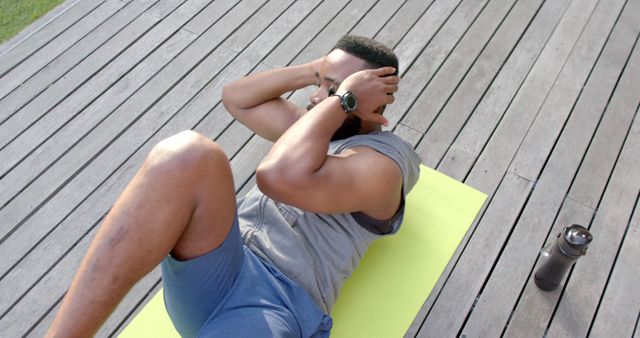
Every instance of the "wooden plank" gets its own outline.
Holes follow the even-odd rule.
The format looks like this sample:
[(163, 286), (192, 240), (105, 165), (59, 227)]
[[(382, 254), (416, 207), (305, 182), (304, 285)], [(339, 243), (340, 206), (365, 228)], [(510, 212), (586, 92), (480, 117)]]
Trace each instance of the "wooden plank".
[[(487, 45), (490, 39), (505, 19), (512, 11), (515, 1), (511, 0), (495, 0), (488, 3), (459, 41), (446, 60), (417, 97), (413, 97), (409, 103), (408, 110), (399, 113), (403, 114), (401, 123), (421, 132), (425, 133), (442, 108), (446, 103), (478, 56)], [(517, 8), (523, 8), (524, 13), (515, 12), (515, 16), (522, 15), (526, 18), (518, 18), (519, 22), (528, 22), (527, 16), (531, 16), (541, 2), (535, 1), (528, 1)], [(509, 27), (517, 34), (525, 27)]]
[(231, 161), (231, 167), (233, 171), (235, 186), (236, 190), (240, 190), (254, 173), (256, 168), (272, 146), (271, 142), (256, 135), (255, 134)]
[(7, 118), (12, 115), (28, 102), (65, 74), (87, 57), (99, 49), (101, 45), (110, 40), (121, 31), (141, 14), (154, 4), (155, 0), (144, 0), (131, 2), (104, 22), (93, 31), (76, 44), (68, 49), (44, 68), (36, 73), (24, 83), (0, 100), (0, 103), (3, 107), (3, 115), (8, 113)]
[(188, 22), (183, 28), (184, 29), (198, 36), (202, 35), (208, 30), (229, 11), (239, 3), (237, 0), (231, 7), (226, 1), (215, 1), (215, 0), (203, 9)]
[[(523, 84), (519, 90), (489, 142), (465, 182), (488, 194), (490, 198), (490, 205), (481, 217), (469, 229), (468, 243), (464, 239), (460, 246), (465, 247), (463, 255), (452, 257), (450, 265), (445, 271), (451, 270), (451, 274), (443, 274), (440, 278), (448, 281), (441, 289), (431, 293), (427, 302), (429, 307), (427, 311), (428, 315), (419, 334), (421, 336), (451, 335), (457, 333), (474, 301), (484, 279), (477, 276), (486, 276), (490, 271), (492, 261), (486, 259), (487, 251), (496, 256), (503, 242), (496, 240), (493, 227), (499, 223), (502, 227), (501, 236), (507, 236), (503, 233), (512, 226), (506, 222), (498, 223), (485, 220), (492, 204), (510, 202), (500, 201), (503, 197), (494, 194), (503, 180), (504, 174), (517, 149), (519, 143), (537, 111), (542, 104), (555, 79), (555, 75), (559, 72), (580, 33), (590, 16), (597, 1), (588, 2), (580, 1), (571, 5)], [(519, 209), (524, 201), (508, 204), (515, 209)], [(468, 276), (476, 276), (473, 281), (469, 282)]]
[(255, 172), (241, 187), (239, 191), (237, 192), (237, 196), (243, 196), (247, 195), (252, 188), (256, 186)]
[[(364, 19), (364, 14), (374, 6), (371, 0), (365, 1), (351, 2), (343, 8), (332, 18), (331, 22), (327, 25), (315, 36), (310, 44), (314, 48), (305, 48), (295, 57), (291, 64), (301, 64), (311, 61), (328, 52), (333, 46), (339, 37), (347, 33), (360, 21)], [(376, 24), (380, 27), (384, 23), (371, 23)], [(272, 63), (266, 62), (269, 65), (274, 66)]]
[(401, 138), (406, 141), (413, 145), (418, 144), (422, 138), (423, 134), (421, 131), (414, 129), (409, 126), (405, 125), (399, 122), (395, 127), (394, 131), (397, 135), (401, 135)]
[[(218, 33), (210, 33), (183, 52), (183, 48), (195, 39), (195, 35), (186, 31), (178, 32), (179, 37), (173, 37), (163, 48), (172, 51), (165, 55), (156, 51), (107, 91), (102, 96), (85, 108), (79, 116), (72, 120), (21, 162), (18, 166), (5, 176), (11, 182), (0, 197), (1, 203), (5, 203), (5, 197), (9, 200), (28, 185), (53, 163), (57, 162), (66, 152), (78, 142), (99, 123), (112, 114), (115, 109), (126, 116), (117, 118), (109, 117), (109, 121), (112, 132), (108, 133), (101, 129), (101, 135), (106, 138), (119, 132), (114, 121), (135, 119), (137, 115), (131, 115), (131, 111), (143, 113), (150, 102), (170, 88), (176, 80), (183, 76), (185, 72), (200, 60), (226, 36), (225, 31), (230, 31), (236, 26), (232, 25), (226, 26), (221, 25)], [(163, 68), (161, 74), (172, 74), (168, 77), (152, 79), (150, 83), (160, 83), (155, 88), (139, 89), (135, 84), (144, 85), (151, 77), (158, 76), (154, 73)], [(164, 65), (175, 57), (178, 53), (182, 53), (179, 57), (180, 61), (163, 69)], [(98, 147), (108, 141), (96, 142), (85, 148), (85, 152)], [(233, 0), (217, 1), (226, 4), (227, 8), (233, 5)], [(131, 102), (133, 93), (137, 99), (138, 105)], [(68, 175), (72, 166), (62, 171)], [(52, 181), (47, 184), (53, 187), (52, 183), (57, 181)], [(224, 11), (220, 11), (218, 15), (223, 15)], [(87, 153), (88, 159), (93, 156)], [(76, 163), (83, 163), (81, 159)]]
[[(599, 201), (598, 197), (588, 193), (592, 191), (603, 191), (610, 173), (616, 160), (617, 153), (611, 151), (611, 149), (619, 149), (624, 141), (624, 133), (620, 132), (619, 125), (630, 123), (631, 115), (626, 113), (623, 115), (605, 116), (605, 120), (601, 122), (607, 126), (599, 128), (596, 138), (600, 141), (594, 143), (591, 147), (593, 148), (583, 161), (583, 166), (590, 168), (588, 174), (577, 177), (571, 188), (568, 195), (583, 204), (595, 209)], [(637, 97), (631, 92), (626, 91), (619, 93), (617, 92), (612, 101), (616, 103), (615, 109), (621, 112), (626, 112), (633, 111)], [(624, 81), (620, 84), (627, 86)], [(629, 77), (625, 81), (632, 81)], [(638, 54), (637, 47), (634, 53)], [(632, 66), (631, 62), (628, 66)]]
[[(199, 60), (208, 54), (208, 49), (216, 46), (241, 23), (245, 22), (262, 1), (248, 1), (224, 17), (229, 18), (221, 21), (211, 29), (209, 34), (205, 34), (184, 53), (176, 59), (136, 95), (107, 120), (110, 126), (118, 126), (110, 132), (101, 128), (93, 129), (72, 152), (67, 153), (65, 157), (43, 175), (37, 183), (28, 188), (40, 186), (38, 191), (53, 186), (55, 181), (63, 184), (56, 189), (48, 192), (53, 195), (33, 217), (25, 221), (12, 235), (10, 240), (0, 245), (0, 252), (7, 250), (14, 252), (13, 261), (19, 260), (25, 254), (26, 248), (10, 248), (11, 244), (19, 242), (26, 247), (38, 245), (39, 238), (45, 235), (46, 228), (31, 229), (44, 219), (50, 224), (63, 220), (68, 216), (67, 212), (75, 208), (114, 170), (137, 148), (136, 140), (146, 139), (148, 134), (154, 131), (152, 121), (159, 124), (171, 117), (178, 108), (193, 95), (193, 91), (205, 85), (209, 79), (210, 74), (216, 74), (224, 65), (224, 55), (228, 59), (236, 54), (219, 47), (220, 53), (212, 55), (177, 86), (173, 87), (173, 82), (179, 80)], [(184, 31), (177, 35), (177, 40), (186, 40), (194, 34)], [(64, 233), (62, 242), (56, 240), (57, 245), (73, 239), (73, 233)], [(160, 100), (153, 93), (159, 96), (172, 86), (172, 91)], [(137, 119), (130, 112), (141, 111)], [(121, 142), (113, 141), (122, 135)], [(18, 198), (25, 198), (28, 190)], [(148, 113), (151, 106), (155, 107), (152, 113)], [(264, 16), (265, 20), (269, 19), (268, 11)], [(68, 193), (75, 197), (60, 196)], [(4, 272), (7, 267), (3, 265), (0, 270)], [(135, 121), (137, 128), (130, 127)], [(27, 280), (23, 275), (19, 280)], [(51, 263), (42, 261), (45, 266)]]
[(570, 335), (579, 336), (586, 336), (603, 292), (609, 274), (613, 266), (614, 260), (640, 191), (640, 155), (640, 119), (636, 118), (633, 123), (606, 189), (590, 231), (594, 235), (594, 240), (589, 247), (587, 255), (574, 267), (571, 275), (565, 287), (548, 331), (548, 337), (558, 337)]
[(595, 337), (632, 337), (637, 317), (636, 313), (640, 313), (640, 277), (640, 269), (637, 263), (637, 259), (640, 255), (640, 203), (636, 202), (635, 214), (627, 226), (625, 235), (617, 256), (613, 270), (608, 281), (594, 320), (588, 336)]
[[(0, 125), (0, 133), (9, 133), (13, 135), (18, 131), (24, 131), (10, 143), (0, 150), (0, 156), (5, 159), (0, 165), (0, 175), (4, 175), (13, 166), (61, 127), (77, 115), (123, 76), (135, 67), (142, 68), (139, 64), (142, 60), (176, 32), (206, 0), (201, 0), (186, 3), (177, 10), (171, 13), (160, 25), (156, 26), (106, 67), (95, 74), (77, 90), (70, 95), (61, 95), (55, 98), (56, 102), (53, 108), (48, 102), (43, 106), (30, 103), (11, 119)], [(89, 74), (77, 74), (84, 79)], [(65, 87), (65, 84), (61, 83), (60, 87)], [(158, 67), (152, 63), (151, 67)], [(149, 64), (142, 62), (143, 66)], [(44, 102), (34, 102), (40, 104)]]
[(306, 18), (296, 29), (286, 36), (284, 40), (261, 62), (271, 68), (282, 67), (288, 65), (292, 58), (299, 53), (311, 43), (322, 28), (327, 26), (330, 21), (339, 13), (345, 10), (347, 4), (342, 1), (331, 0), (320, 4), (317, 9)]
[[(638, 84), (628, 81), (637, 76), (635, 72), (627, 67), (618, 87), (607, 107), (607, 111), (601, 121), (587, 153), (585, 158), (589, 158), (606, 151), (612, 153), (615, 159), (618, 155), (634, 115), (634, 107), (631, 106), (633, 101), (637, 104), (638, 98), (634, 90)], [(516, 308), (506, 332), (508, 336), (517, 336), (525, 327), (534, 335), (542, 335), (546, 329), (560, 294), (561, 290), (552, 293), (540, 298), (540, 292), (534, 284), (529, 278)], [(600, 170), (598, 166), (593, 166), (591, 162), (583, 160), (578, 173), (572, 184), (573, 186), (585, 176), (602, 181), (593, 186), (600, 187), (589, 190), (585, 190), (581, 193), (592, 195), (588, 196), (576, 195), (567, 197), (572, 203), (568, 206), (575, 209), (578, 204), (584, 209), (596, 210), (590, 206), (586, 206), (578, 201), (587, 199), (596, 201), (595, 207), (597, 207), (612, 169), (613, 163), (606, 174), (597, 176), (592, 175), (594, 170)], [(557, 225), (551, 232), (546, 242), (550, 241), (554, 235), (558, 233), (562, 225)], [(622, 137), (618, 142), (618, 138), (610, 139), (610, 132), (622, 133)], [(633, 58), (631, 62), (638, 62)], [(537, 263), (534, 270), (538, 267), (539, 263)], [(585, 225), (591, 223), (585, 221)], [(636, 54), (638, 49), (636, 45)]]
[[(551, 7), (545, 6), (534, 22), (535, 26), (528, 30), (491, 85), (454, 141), (438, 164), (438, 169), (446, 174), (459, 180), (464, 180), (495, 130), (495, 126), (500, 124), (515, 96), (522, 86), (533, 64), (539, 58), (545, 44), (556, 45), (563, 43), (557, 39), (548, 41), (549, 37), (554, 30), (561, 31), (562, 27), (557, 27), (559, 17), (563, 17), (565, 11), (549, 12), (544, 9)], [(570, 10), (566, 18), (562, 19), (566, 28), (570, 26), (569, 19), (574, 15)], [(548, 57), (547, 62), (551, 61), (554, 57)], [(553, 18), (548, 16), (553, 14)]]
[[(435, 0), (427, 9), (418, 20), (411, 27), (409, 31), (402, 35), (400, 40), (394, 39), (392, 44), (400, 62), (400, 73), (403, 77), (403, 88), (410, 88), (412, 79), (409, 75), (422, 69), (425, 78), (422, 79), (423, 83), (427, 80), (426, 76), (433, 73), (430, 68), (424, 69), (419, 67), (423, 64), (432, 62), (430, 58), (441, 59), (443, 54), (448, 54), (449, 42), (462, 34), (455, 27), (456, 23), (460, 25), (462, 29), (469, 25), (469, 17), (473, 17), (478, 8), (467, 2), (461, 5), (461, 1)], [(438, 53), (434, 46), (447, 49)], [(414, 67), (411, 73), (406, 72), (410, 67)], [(396, 96), (404, 92), (399, 90)], [(457, 14), (452, 17), (454, 10)], [(450, 20), (455, 23), (446, 23)]]
[[(385, 24), (383, 28), (374, 36), (376, 40), (390, 47), (395, 47), (402, 38), (407, 35), (413, 25), (416, 25), (418, 21), (425, 13), (433, 3), (433, 0), (426, 1), (420, 0), (407, 0), (398, 10)], [(405, 65), (400, 64), (401, 70)], [(420, 41), (420, 43), (426, 43), (426, 41)]]
[[(44, 337), (49, 327), (44, 325), (37, 324), (37, 326), (31, 328), (29, 332), (24, 335), (23, 337), (33, 338), (37, 338)], [(52, 323), (55, 315), (60, 308), (60, 304), (58, 303), (53, 310), (48, 313), (40, 322)]]
[[(502, 112), (506, 111), (511, 100), (525, 79), (525, 77), (566, 10), (568, 3), (564, 2), (546, 2), (525, 34), (521, 39), (489, 88), (483, 95), (482, 100), (476, 108), (461, 133), (472, 136), (465, 138), (470, 141), (469, 146), (476, 147), (476, 153), (468, 152), (466, 147), (458, 148), (449, 148), (445, 161), (441, 162), (437, 169), (458, 179), (463, 180), (482, 148), (489, 136), (494, 127), (499, 121)], [(465, 246), (460, 244), (432, 290), (405, 336), (415, 336), (423, 321), (453, 269)], [(474, 231), (472, 230), (466, 233), (461, 243), (467, 243)], [(414, 144), (419, 140), (420, 134), (414, 130), (413, 135), (417, 134), (418, 139), (412, 142), (417, 136), (412, 136), (407, 140)], [(462, 159), (466, 158), (468, 163), (458, 163), (458, 156)], [(462, 108), (455, 113), (460, 114), (466, 109)], [(399, 123), (398, 128), (409, 128)], [(562, 4), (563, 8), (556, 8), (557, 4)], [(410, 134), (404, 131), (405, 138)], [(422, 158), (428, 158), (422, 152)], [(478, 135), (487, 132), (486, 136)], [(459, 156), (462, 152), (466, 156)]]
[[(27, 184), (26, 188), (4, 208), (0, 212), (3, 216), (7, 215), (7, 223), (3, 224), (2, 231), (4, 239), (0, 245), (0, 252), (7, 250), (14, 251), (10, 247), (16, 243), (13, 239), (26, 235), (21, 225), (27, 222), (26, 228), (30, 228), (29, 218), (37, 211), (41, 211), (41, 207), (45, 207), (49, 200), (76, 175), (77, 167), (82, 168), (92, 156), (85, 157), (78, 159), (77, 155), (87, 155), (83, 152), (94, 149), (90, 147), (89, 149), (83, 148), (77, 148), (65, 153), (62, 159), (55, 159), (56, 163), (41, 175), (35, 176), (37, 179)], [(174, 43), (168, 44), (169, 48), (161, 48), (159, 55), (170, 60), (182, 47), (182, 43), (187, 43), (194, 38), (191, 33), (185, 32), (176, 35)], [(31, 243), (48, 231), (48, 227), (39, 226), (39, 231), (33, 233), (31, 240), (23, 243)], [(0, 272), (5, 273), (9, 267), (10, 261), (0, 266)], [(34, 174), (21, 169), (13, 172), (17, 175), (21, 173), (26, 176)], [(16, 261), (24, 252), (20, 253), (16, 252), (12, 261)], [(30, 208), (26, 209), (27, 205), (23, 203), (30, 199), (32, 200)], [(58, 205), (59, 211), (63, 213), (69, 210)], [(159, 63), (163, 61), (163, 58), (151, 58)], [(66, 129), (60, 136), (73, 132)], [(7, 185), (10, 189), (14, 187), (8, 181)], [(28, 246), (24, 246), (21, 251), (27, 250)], [(16, 185), (14, 189), (20, 189), (20, 185)], [(67, 160), (70, 156), (75, 162)], [(46, 157), (46, 151), (41, 155)], [(85, 145), (81, 141), (80, 146)], [(55, 222), (55, 218), (49, 221)], [(97, 131), (103, 132), (102, 128)], [(79, 133), (78, 137), (84, 136)], [(11, 175), (6, 178), (12, 179)], [(94, 127), (91, 125), (86, 128)]]
[(349, 33), (350, 34), (362, 36), (373, 37), (390, 18), (398, 11), (400, 7), (406, 3), (406, 0), (402, 1), (392, 0), (380, 0), (375, 6), (371, 8)]
[(0, 81), (0, 98), (4, 97), (56, 58), (75, 45), (94, 30), (98, 26), (108, 19), (127, 4), (117, 0), (107, 0), (97, 8), (83, 18), (59, 36), (53, 41), (40, 49), (28, 58), (3, 75), (3, 81)]
[(5, 74), (17, 65), (27, 59), (38, 50), (49, 43), (82, 18), (104, 2), (106, 0), (88, 0), (79, 2), (57, 17), (48, 24), (11, 49), (6, 51), (0, 58), (0, 77), (4, 78)]
[[(242, 124), (235, 121), (229, 125), (229, 126), (215, 141), (225, 152), (229, 159), (233, 159), (252, 137), (253, 132)], [(196, 131), (200, 132), (202, 124), (195, 127)]]
[(390, 128), (396, 125), (404, 113), (410, 108), (413, 101), (418, 96), (446, 59), (449, 54), (485, 5), (487, 1), (470, 1), (466, 0), (459, 4), (453, 1), (435, 2), (420, 20), (395, 48), (397, 54), (401, 64), (407, 65), (400, 68), (402, 79), (399, 90), (395, 95), (395, 103), (385, 111), (385, 116), (389, 121)]
[(490, 195), (494, 191), (511, 161), (541, 106), (546, 98), (596, 4), (596, 1), (586, 2), (582, 0), (572, 4), (556, 29), (522, 85), (510, 103), (500, 122), (482, 151), (469, 174), (462, 178), (469, 184)]
[[(36, 110), (47, 111), (57, 104), (64, 98), (119, 55), (128, 47), (158, 23), (158, 19), (167, 15), (181, 3), (177, 2), (168, 2), (162, 1), (157, 3), (120, 32), (113, 36), (103, 45), (79, 63), (72, 68), (64, 62), (60, 66), (65, 73), (63, 78), (52, 82), (39, 78), (28, 82), (14, 91), (2, 100), (3, 108), (0, 112), (0, 124), (4, 123), (18, 111), (24, 108), (27, 112), (31, 107)], [(1, 135), (0, 144), (8, 143), (8, 136)], [(52, 67), (57, 67), (57, 65), (50, 65), (46, 74), (50, 73)], [(40, 81), (44, 82), (46, 87), (41, 88)], [(22, 112), (20, 114), (36, 114), (32, 112), (28, 113)]]
[[(524, 49), (519, 45), (530, 43), (539, 43), (536, 52), (527, 51), (529, 55), (536, 55), (543, 47), (539, 45), (548, 38), (569, 3), (564, 1), (554, 1), (541, 4), (537, 2), (517, 3), (488, 43), (460, 84), (435, 119), (416, 148), (424, 163), (428, 166), (436, 168), (441, 161), (445, 153), (474, 111), (479, 102), (497, 76), (507, 60), (512, 54), (517, 54)], [(417, 104), (413, 110), (419, 110), (423, 108)], [(520, 72), (524, 73), (526, 67), (522, 67)], [(533, 63), (533, 57), (528, 57), (531, 63)], [(435, 109), (429, 104), (431, 110)], [(518, 58), (514, 55), (512, 59)]]
[[(568, 2), (546, 2), (508, 59), (474, 111), (453, 147), (448, 149), (444, 159), (438, 166), (438, 170), (442, 171), (455, 178), (463, 180), (482, 150), (493, 130), (521, 85), (534, 62), (539, 55), (567, 8)], [(455, 265), (456, 261), (464, 249), (464, 245), (460, 245), (455, 252), (451, 261), (434, 287), (433, 291), (425, 302), (412, 327), (419, 326), (437, 297), (438, 292), (443, 286)], [(438, 147), (436, 144), (433, 149), (429, 147), (417, 147), (423, 158), (437, 157)], [(463, 111), (470, 109), (467, 105), (452, 110), (453, 115), (463, 115)], [(467, 243), (474, 230), (470, 230), (463, 239), (461, 243)], [(443, 126), (437, 126), (431, 129), (435, 131), (441, 128), (448, 129)], [(464, 90), (460, 93), (468, 93), (472, 90)], [(468, 98), (463, 96), (462, 103)], [(454, 126), (453, 133), (458, 132)], [(565, 17), (565, 25), (569, 22)], [(423, 152), (428, 148), (427, 154)]]
[[(249, 48), (255, 40), (262, 36), (257, 44), (261, 43), (266, 44), (266, 48), (272, 47), (281, 38), (280, 33), (275, 33), (271, 25), (275, 23), (284, 24), (283, 29), (290, 29), (289, 24), (294, 24), (298, 22), (299, 18), (297, 15), (290, 21), (277, 20), (282, 16), (286, 16), (287, 10), (292, 7), (292, 2), (288, 0), (281, 0), (273, 4), (268, 2), (247, 23), (240, 26), (237, 31), (222, 42), (221, 46), (238, 54), (242, 52), (246, 54), (253, 53), (256, 59), (261, 59), (264, 55), (268, 54), (269, 49), (265, 50), (261, 50), (254, 48)], [(262, 35), (255, 31), (257, 26), (258, 31), (268, 30), (270, 34), (266, 34)], [(257, 61), (252, 58), (252, 62), (246, 64), (253, 66)], [(219, 98), (220, 94), (213, 97)], [(269, 42), (274, 43), (272, 45), (267, 42)], [(304, 11), (305, 15), (308, 12)], [(240, 59), (245, 61), (245, 58)], [(209, 108), (211, 104), (209, 101)]]
[[(489, 267), (484, 264), (477, 263), (477, 261), (484, 261), (484, 252), (492, 252), (502, 244), (508, 234), (504, 231), (498, 232), (485, 230), (486, 226), (479, 226), (475, 233), (466, 246), (465, 252), (481, 252), (478, 258), (470, 255), (463, 255), (457, 264), (465, 269), (454, 269), (451, 274), (440, 295), (428, 314), (417, 335), (418, 337), (451, 336), (457, 335), (458, 331), (471, 304), (454, 308), (441, 305), (441, 299), (449, 298), (461, 304), (454, 293), (468, 294), (472, 293), (475, 298), (474, 290), (467, 291), (466, 288), (476, 286), (468, 284), (479, 276), (485, 275)], [(481, 224), (499, 224), (508, 228), (520, 212), (520, 208), (525, 204), (533, 182), (529, 181), (511, 173), (507, 173), (495, 194), (491, 203), (487, 205)], [(447, 317), (448, 321), (434, 322), (434, 318), (440, 318)], [(472, 304), (474, 299), (470, 299)]]
[(0, 45), (0, 58), (10, 50), (14, 48), (21, 43), (56, 19), (61, 16), (72, 7), (78, 4), (79, 0), (66, 0), (42, 16), (11, 38)]
[[(134, 81), (118, 82), (115, 88), (114, 93), (96, 101), (79, 117), (67, 125), (60, 128), (61, 132), (56, 134), (16, 167), (3, 178), (5, 188), (2, 192), (2, 203), (5, 207), (0, 210), (0, 215), (6, 216), (5, 223), (0, 226), (0, 236), (7, 236), (30, 212), (34, 210), (54, 192), (58, 189), (58, 186), (74, 173), (70, 168), (60, 168), (63, 164), (56, 165), (59, 170), (40, 172), (48, 167), (50, 163), (59, 161), (60, 156), (65, 155), (69, 150), (65, 147), (72, 146), (83, 137), (88, 130), (94, 129), (96, 121), (100, 121), (116, 107), (110, 106), (111, 100), (121, 99), (115, 103), (119, 104), (128, 97), (117, 96), (118, 90), (125, 91), (124, 95), (129, 95), (126, 91), (131, 85), (139, 83)], [(130, 78), (134, 79), (141, 78), (146, 81), (145, 77), (151, 76), (163, 65), (171, 60), (190, 42), (196, 37), (185, 31), (180, 32), (148, 58), (137, 71), (133, 72)], [(57, 180), (46, 182), (45, 177), (52, 178), (57, 174)], [(36, 197), (36, 199), (24, 204), (27, 200)], [(63, 138), (70, 134), (72, 135), (70, 139)]]
[[(624, 1), (617, 1), (603, 2), (600, 6), (610, 6), (611, 11), (599, 16), (597, 11), (584, 30), (568, 61), (529, 130), (512, 164), (510, 169), (519, 175), (533, 180), (537, 178), (557, 138), (563, 127), (575, 101), (567, 99), (579, 95), (590, 72), (592, 66), (600, 56), (598, 53), (611, 34), (612, 29), (616, 23), (624, 6)], [(617, 61), (623, 64), (633, 46), (633, 41), (637, 31), (637, 25), (631, 24), (621, 26), (619, 41), (629, 47), (621, 47), (620, 52), (606, 55), (613, 59), (617, 69)], [(637, 13), (633, 7), (630, 14), (630, 20), (637, 20)], [(585, 36), (590, 39), (581, 38)]]
[[(578, 44), (538, 116), (539, 119), (544, 114), (565, 115), (573, 111), (532, 193), (493, 269), (462, 332), (470, 336), (497, 336), (502, 332), (525, 284), (543, 243), (564, 199), (605, 108), (609, 100), (633, 46), (634, 38), (640, 29), (633, 16), (627, 15), (621, 19), (583, 90), (577, 104), (575, 101), (589, 71), (600, 51), (600, 47), (591, 45), (583, 48), (590, 50), (592, 58), (575, 57), (581, 50), (582, 45)], [(593, 36), (594, 32), (588, 29), (592, 27), (603, 34), (603, 41), (617, 16), (618, 6), (607, 4), (614, 10), (611, 22), (604, 22), (598, 25), (589, 25), (584, 32), (584, 36)], [(526, 157), (521, 152), (533, 149), (527, 142), (534, 142), (543, 148), (546, 140), (531, 138), (524, 141), (510, 169), (518, 166), (517, 159)], [(582, 69), (584, 74), (576, 74), (567, 70)], [(553, 129), (548, 125), (533, 124), (532, 131), (538, 126)]]
[[(15, 166), (9, 167), (3, 178), (7, 183), (7, 187), (0, 195), (0, 205), (8, 205), (22, 189), (31, 184), (33, 179), (41, 175), (42, 171), (54, 162), (79, 140), (100, 121), (108, 116), (152, 77), (196, 38), (193, 34), (185, 31), (180, 31), (157, 49), (98, 97), (84, 105), (92, 89), (100, 90), (104, 84), (98, 81), (91, 80), (74, 93), (71, 100), (64, 101), (35, 125), (30, 127), (25, 134), (0, 152), (0, 154), (6, 154), (8, 162), (15, 161)], [(111, 77), (112, 72), (102, 72), (97, 76), (98, 80), (103, 77)], [(117, 64), (126, 68), (130, 67), (124, 59), (119, 59)], [(42, 133), (39, 140), (29, 140), (28, 137), (33, 137), (38, 133)], [(73, 106), (77, 101), (81, 101), (78, 106)], [(52, 133), (52, 137), (46, 138), (48, 133)], [(32, 152), (29, 147), (36, 147)], [(165, 85), (170, 86), (172, 82)], [(115, 72), (121, 71), (112, 69)]]

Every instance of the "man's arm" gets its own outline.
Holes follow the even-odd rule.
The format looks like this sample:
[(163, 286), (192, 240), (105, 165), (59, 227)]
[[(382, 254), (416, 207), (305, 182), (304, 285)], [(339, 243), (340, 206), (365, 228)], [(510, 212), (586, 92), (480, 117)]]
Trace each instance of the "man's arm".
[(317, 83), (316, 74), (320, 59), (306, 64), (275, 69), (251, 75), (232, 82), (223, 87), (222, 98), (223, 103), (230, 114), (241, 123), (262, 137), (275, 142), (306, 110), (281, 97), (284, 94)]
[[(347, 117), (340, 105), (338, 97), (328, 97), (303, 116), (280, 137), (258, 168), (256, 175), (257, 182), (262, 192), (275, 199), (314, 212), (335, 213), (361, 211), (374, 218), (387, 219), (393, 216), (400, 204), (402, 177), (400, 169), (394, 161), (368, 147), (356, 147), (336, 156), (327, 155), (328, 148), (331, 136)], [(367, 70), (356, 73), (345, 80), (340, 87), (339, 91), (351, 90), (359, 99), (359, 107), (356, 113), (360, 118), (382, 123), (385, 119), (373, 112), (375, 108), (393, 101), (392, 93), (396, 91), (399, 78), (395, 76), (385, 76), (393, 73), (393, 68), (381, 68), (374, 70)]]

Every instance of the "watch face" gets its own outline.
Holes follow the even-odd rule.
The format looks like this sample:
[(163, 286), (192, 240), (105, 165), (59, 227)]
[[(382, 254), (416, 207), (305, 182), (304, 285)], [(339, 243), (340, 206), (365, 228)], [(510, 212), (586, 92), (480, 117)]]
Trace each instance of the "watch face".
[(346, 109), (350, 112), (354, 111), (357, 107), (357, 98), (351, 93), (349, 92), (345, 94), (345, 96), (344, 100)]

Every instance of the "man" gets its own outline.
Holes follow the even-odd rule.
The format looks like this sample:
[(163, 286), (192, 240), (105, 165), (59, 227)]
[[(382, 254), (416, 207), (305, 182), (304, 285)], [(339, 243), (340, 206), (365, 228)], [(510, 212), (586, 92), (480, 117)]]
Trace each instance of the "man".
[[(380, 125), (387, 123), (382, 115), (385, 105), (393, 102), (393, 93), (398, 90), (397, 59), (390, 49), (370, 39), (345, 35), (328, 55), (307, 64), (276, 69), (246, 77), (224, 86), (222, 97), (225, 106), (235, 118), (261, 136), (276, 142), (256, 170), (257, 185), (239, 205), (237, 210), (231, 171), (225, 154), (215, 143), (193, 132), (184, 132), (163, 141), (155, 147), (105, 219), (80, 268), (48, 333), (50, 337), (84, 337), (93, 335), (133, 284), (161, 262), (166, 307), (178, 332), (187, 337), (327, 337), (331, 327), (330, 310), (343, 282), (354, 269), (370, 243), (381, 236), (397, 232), (404, 210), (404, 197), (417, 181), (419, 159), (411, 147), (391, 133), (380, 131)], [(310, 86), (317, 85), (307, 112), (282, 98), (283, 93)]]

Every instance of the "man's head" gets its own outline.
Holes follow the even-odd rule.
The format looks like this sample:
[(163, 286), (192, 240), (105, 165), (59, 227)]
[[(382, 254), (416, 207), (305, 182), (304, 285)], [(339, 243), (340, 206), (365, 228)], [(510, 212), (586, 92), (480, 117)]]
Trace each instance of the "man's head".
[[(336, 44), (330, 53), (325, 56), (318, 72), (316, 75), (318, 79), (318, 88), (314, 91), (310, 97), (311, 104), (306, 108), (310, 109), (336, 91), (342, 81), (355, 72), (365, 69), (378, 68), (388, 66), (394, 67), (397, 74), (398, 66), (398, 59), (394, 52), (388, 47), (372, 39), (364, 37), (351, 35), (345, 35)], [(332, 140), (342, 139), (348, 137), (361, 133), (362, 125), (362, 121), (356, 116), (352, 116), (345, 120), (344, 124), (339, 128), (333, 136)], [(378, 108), (377, 113), (381, 114), (384, 110), (384, 106)]]
[(345, 35), (337, 42), (333, 49), (339, 49), (359, 58), (365, 61), (367, 68), (393, 67), (397, 70), (394, 75), (398, 75), (398, 61), (397, 57), (393, 51), (385, 45), (372, 39), (360, 36), (350, 35)]

